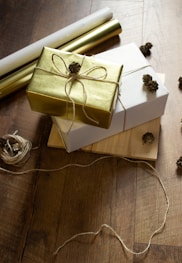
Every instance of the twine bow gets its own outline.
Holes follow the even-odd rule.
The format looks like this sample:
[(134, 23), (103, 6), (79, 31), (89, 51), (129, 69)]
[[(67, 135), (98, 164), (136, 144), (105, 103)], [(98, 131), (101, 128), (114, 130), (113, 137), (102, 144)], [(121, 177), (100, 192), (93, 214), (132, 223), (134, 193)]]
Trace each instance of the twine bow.
[[(75, 102), (73, 98), (70, 96), (73, 85), (73, 83), (77, 82), (81, 85), (83, 93), (83, 99), (82, 110), (86, 118), (98, 125), (100, 123), (99, 122), (87, 114), (85, 107), (87, 102), (87, 93), (86, 88), (82, 81), (80, 81), (84, 79), (86, 80), (90, 80), (100, 82), (105, 82), (113, 84), (116, 84), (118, 88), (118, 94), (119, 92), (119, 82), (108, 80), (106, 78), (108, 74), (106, 67), (102, 66), (94, 66), (82, 72), (80, 72), (81, 69), (85, 59), (84, 55), (82, 61), (81, 65), (78, 63), (73, 61), (69, 66), (67, 66), (65, 60), (60, 56), (54, 53), (53, 52), (51, 59), (55, 70), (54, 72), (44, 69), (40, 67), (36, 67), (36, 68), (51, 74), (62, 77), (67, 79), (67, 80), (64, 86), (65, 93), (68, 99), (72, 104), (72, 109), (73, 113), (72, 118), (72, 122), (68, 131), (68, 134), (74, 124), (76, 112), (75, 107)], [(66, 73), (65, 73), (61, 70), (57, 64), (56, 59), (56, 58), (60, 59), (63, 63), (66, 71)], [(98, 70), (103, 70), (103, 74), (102, 75), (98, 77), (88, 75)], [(68, 108), (68, 104), (67, 102), (67, 109)], [(66, 111), (68, 114), (68, 109)]]

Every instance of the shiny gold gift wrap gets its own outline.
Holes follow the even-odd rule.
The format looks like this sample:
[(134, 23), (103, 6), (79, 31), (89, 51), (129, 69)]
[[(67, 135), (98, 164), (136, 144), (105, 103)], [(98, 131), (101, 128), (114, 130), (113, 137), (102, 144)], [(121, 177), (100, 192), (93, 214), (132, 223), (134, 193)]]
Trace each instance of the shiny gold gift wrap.
[[(118, 93), (120, 76), (122, 72), (122, 65), (110, 63), (103, 60), (99, 60), (92, 57), (45, 47), (35, 69), (29, 85), (28, 84), (27, 93), (32, 110), (41, 112), (55, 116), (60, 116), (67, 119), (75, 121), (79, 121), (104, 128), (109, 128)], [(73, 63), (71, 62), (78, 63), (81, 67), (77, 73), (70, 73), (69, 65)]]
[[(120, 34), (122, 32), (122, 28), (119, 21), (117, 19), (113, 19), (101, 25), (73, 40), (57, 48), (60, 50), (82, 54), (109, 39)], [(29, 83), (33, 73), (33, 71), (36, 65), (37, 61), (36, 59), (35, 61), (31, 62), (0, 80), (0, 99), (1, 99), (10, 94), (18, 90), (19, 89), (24, 87)]]

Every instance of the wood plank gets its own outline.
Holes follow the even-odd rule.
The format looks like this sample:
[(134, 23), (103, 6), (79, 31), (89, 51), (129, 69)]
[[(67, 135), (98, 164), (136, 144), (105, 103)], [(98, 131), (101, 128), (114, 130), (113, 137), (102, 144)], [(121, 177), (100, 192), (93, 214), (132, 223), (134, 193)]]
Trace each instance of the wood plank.
[[(138, 159), (153, 160), (153, 161), (157, 159), (158, 151), (159, 136), (160, 128), (160, 118), (156, 119), (142, 125), (136, 127), (124, 132), (120, 133), (87, 146), (82, 148), (82, 150), (94, 153), (106, 154), (110, 154), (116, 156), (121, 156), (125, 157)], [(55, 124), (53, 123), (48, 142), (48, 146), (58, 148), (65, 148), (58, 130)], [(143, 142), (142, 137), (146, 132), (150, 132), (154, 135), (155, 141), (151, 144), (147, 144)]]
[[(178, 54), (182, 36), (178, 34), (181, 32), (182, 8), (182, 1), (153, 1), (145, 1), (143, 33), (143, 42), (150, 41), (153, 43), (152, 54), (150, 61), (156, 70), (163, 70), (166, 74), (166, 84), (170, 93), (165, 113), (161, 121), (161, 130), (158, 159), (156, 162), (156, 167), (159, 171), (168, 193), (170, 201), (170, 210), (167, 219), (167, 223), (162, 235), (156, 236), (152, 242), (156, 244), (172, 246), (179, 246), (179, 250), (174, 248), (173, 256), (169, 247), (169, 255), (166, 248), (165, 248), (164, 256), (157, 260), (152, 260), (158, 262), (176, 262), (181, 261), (181, 254), (182, 238), (180, 234), (182, 230), (180, 219), (182, 216), (182, 211), (181, 207), (182, 199), (181, 194), (182, 184), (180, 176), (181, 172), (177, 170), (176, 162), (180, 155), (181, 157), (182, 142), (180, 126), (180, 121), (182, 114), (181, 92), (178, 87), (178, 79), (181, 74), (182, 62), (182, 57)], [(137, 178), (136, 226), (135, 232), (136, 242), (141, 243), (147, 240), (152, 230), (161, 223), (164, 212), (164, 201), (162, 191), (158, 184), (144, 178), (139, 170)], [(156, 252), (153, 251), (148, 261), (147, 257), (143, 262), (152, 262), (151, 258), (157, 256), (160, 250), (156, 248)], [(152, 20), (152, 28), (150, 25)], [(151, 217), (151, 221), (147, 220)], [(167, 260), (168, 254), (170, 258)]]
[[(22, 5), (21, 1), (12, 2), (11, 0), (7, 0), (6, 2), (2, 1), (0, 3), (0, 16), (3, 22), (0, 32), (0, 37), (4, 40), (0, 42), (0, 56), (1, 58), (10, 54), (50, 34), (55, 32), (76, 21), (90, 14), (90, 10), (91, 0), (82, 1), (81, 6), (77, 4), (70, 0), (64, 1), (60, 1), (56, 0), (52, 3), (48, 1), (42, 1), (40, 0), (35, 2), (29, 1)], [(16, 34), (16, 42), (14, 37)]]
[[(0, 248), (1, 262), (17, 262), (21, 255), (31, 220), (31, 217), (33, 209), (34, 196), (36, 185), (36, 180), (37, 176), (36, 173), (30, 173), (24, 176), (15, 176), (11, 174), (0, 171), (0, 198), (1, 202), (0, 219)], [(39, 115), (41, 114), (36, 115), (37, 120), (33, 117), (32, 112), (28, 106), (28, 103), (25, 99), (25, 94), (21, 94), (19, 93), (14, 96), (20, 99), (11, 101), (11, 99), (1, 102), (1, 106), (0, 116), (2, 124), (0, 134), (1, 137), (6, 134), (13, 134), (17, 128), (19, 129), (18, 134), (19, 135), (30, 140), (34, 146), (40, 146), (42, 141), (40, 132), (44, 126), (45, 116)], [(38, 162), (41, 148), (31, 152), (31, 157), (23, 167), (23, 169), (29, 169), (35, 166)], [(18, 168), (9, 166), (4, 164), (1, 159), (0, 166), (8, 169), (19, 170)], [(22, 110), (26, 107), (26, 111)], [(4, 105), (6, 105), (6, 111), (5, 109)]]
[[(134, 232), (133, 228), (135, 197), (135, 180), (131, 184), (131, 176), (135, 178), (135, 166), (130, 166), (124, 161), (113, 160), (103, 160), (90, 167), (84, 168), (81, 173), (80, 168), (71, 167), (63, 171), (52, 174), (48, 173), (40, 176), (38, 181), (34, 211), (31, 228), (26, 241), (26, 245), (22, 262), (50, 262), (52, 254), (56, 247), (63, 243), (66, 239), (79, 232), (92, 231), (97, 231), (101, 224), (105, 223), (113, 226), (124, 238), (128, 246), (132, 247), (134, 238), (132, 233)], [(56, 257), (55, 262), (63, 261), (61, 262), (82, 262), (95, 260), (98, 262), (104, 260), (115, 260), (122, 259), (122, 262), (132, 262), (132, 257), (126, 258), (117, 240), (107, 231), (103, 231), (97, 238), (89, 237), (79, 238), (63, 249)], [(46, 154), (42, 156), (45, 163), (50, 165), (50, 158), (52, 162), (52, 167), (61, 166), (65, 163), (75, 161), (75, 154), (67, 154), (67, 160), (65, 160), (65, 151), (48, 149)], [(81, 163), (87, 163), (96, 159), (96, 155), (79, 152), (76, 155)], [(121, 167), (125, 167), (125, 173), (121, 174)], [(117, 217), (118, 213), (126, 216), (122, 217)], [(57, 158), (57, 163), (53, 162)]]
[[(135, 255), (133, 262), (134, 263), (138, 263), (140, 262), (145, 263), (149, 263), (154, 262), (161, 263), (165, 262), (166, 263), (177, 262), (181, 262), (182, 256), (182, 248), (177, 246), (173, 246), (157, 245), (153, 245), (152, 243), (151, 248), (147, 256), (137, 257)], [(146, 244), (135, 244), (135, 248), (138, 249), (142, 250), (143, 249), (146, 247)]]
[[(97, 10), (98, 8), (102, 8), (106, 6), (110, 7), (110, 8), (113, 12), (115, 18), (119, 20), (122, 26), (123, 30), (122, 34), (120, 36), (120, 44), (126, 44), (131, 43), (134, 41), (137, 45), (141, 45), (142, 41), (142, 31), (143, 21), (142, 19), (143, 15), (144, 1), (127, 0), (117, 1), (119, 0), (111, 1), (102, 1), (93, 0), (92, 3), (91, 10), (92, 12)], [(104, 47), (102, 45), (102, 53)]]

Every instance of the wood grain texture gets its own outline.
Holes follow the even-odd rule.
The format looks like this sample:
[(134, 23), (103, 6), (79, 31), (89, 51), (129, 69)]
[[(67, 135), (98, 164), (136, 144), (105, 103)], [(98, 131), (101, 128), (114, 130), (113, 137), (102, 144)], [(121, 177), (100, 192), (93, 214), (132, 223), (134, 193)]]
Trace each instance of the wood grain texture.
[[(93, 54), (114, 47), (132, 42), (140, 45), (148, 41), (153, 42), (152, 56), (148, 59), (156, 72), (163, 72), (166, 77), (165, 83), (170, 92), (165, 113), (161, 120), (161, 131), (159, 141), (158, 159), (153, 165), (157, 168), (164, 183), (170, 199), (170, 208), (165, 229), (162, 233), (154, 238), (149, 253), (144, 256), (133, 256), (125, 253), (118, 241), (108, 230), (103, 232), (95, 238), (91, 236), (78, 238), (69, 244), (54, 258), (52, 254), (58, 246), (73, 235), (83, 231), (95, 231), (104, 223), (111, 225), (125, 241), (127, 246), (138, 251), (146, 247), (150, 234), (161, 222), (164, 210), (164, 196), (156, 179), (141, 165), (129, 163), (116, 157), (99, 161), (87, 168), (72, 167), (52, 173), (48, 172), (34, 172), (19, 176), (14, 176), (0, 171), (0, 199), (1, 203), (0, 218), (0, 258), (2, 263), (59, 263), (96, 262), (151, 263), (155, 262), (182, 263), (182, 199), (181, 195), (182, 185), (182, 170), (176, 168), (176, 161), (182, 154), (182, 133), (180, 123), (182, 116), (182, 93), (178, 86), (178, 79), (181, 74), (182, 64), (181, 48), (182, 38), (182, 0), (138, 0), (118, 0), (112, 1), (92, 0), (66, 1), (52, 0), (24, 1), (0, 0), (0, 54), (1, 58), (103, 7), (108, 6), (113, 10), (114, 15), (122, 24), (123, 32), (117, 40), (113, 39), (89, 52)], [(53, 149), (46, 147), (52, 125), (50, 117), (31, 111), (26, 97), (25, 88), (0, 101), (0, 136), (18, 130), (20, 135), (32, 141), (33, 146), (38, 146), (38, 150), (32, 150), (28, 161), (23, 168), (10, 168), (0, 160), (0, 166), (17, 170), (22, 170), (32, 168), (51, 168), (60, 167), (66, 164), (77, 163), (88, 164), (101, 156), (95, 153), (77, 152), (69, 154), (61, 149)]]
[[(104, 154), (107, 155), (107, 154), (115, 156), (119, 156), (136, 159), (140, 159), (154, 161), (157, 159), (158, 153), (158, 148), (160, 132), (160, 117), (149, 122), (143, 124), (131, 129), (109, 137), (97, 142), (84, 147), (81, 150), (88, 152)], [(56, 126), (56, 124), (53, 124), (51, 130), (47, 145), (54, 148), (61, 148), (65, 149), (65, 147), (59, 132), (59, 127)], [(142, 139), (143, 135), (148, 132), (151, 132), (154, 136), (154, 142), (150, 144), (144, 143)]]

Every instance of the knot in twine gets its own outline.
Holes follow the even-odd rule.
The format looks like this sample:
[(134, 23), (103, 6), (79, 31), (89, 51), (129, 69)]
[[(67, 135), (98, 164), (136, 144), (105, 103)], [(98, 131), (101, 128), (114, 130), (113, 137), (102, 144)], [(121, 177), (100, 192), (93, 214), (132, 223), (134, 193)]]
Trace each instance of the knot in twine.
[(1, 138), (0, 139), (0, 158), (7, 164), (16, 166), (20, 166), (27, 161), (27, 160), (29, 156), (27, 155), (30, 151), (32, 147), (32, 143), (28, 140), (18, 135), (16, 130), (13, 134), (9, 134), (5, 135)]
[[(72, 105), (72, 109), (73, 113), (72, 118), (72, 122), (70, 127), (68, 131), (68, 133), (71, 129), (75, 120), (76, 111), (75, 107), (75, 103), (74, 99), (70, 95), (73, 84), (76, 81), (81, 85), (83, 93), (83, 99), (82, 110), (86, 118), (98, 125), (100, 123), (99, 122), (87, 114), (85, 107), (87, 102), (87, 93), (86, 88), (82, 81), (83, 79), (88, 80), (103, 82), (107, 83), (116, 84), (119, 89), (119, 82), (114, 81), (106, 79), (107, 75), (108, 75), (106, 67), (102, 66), (94, 66), (80, 73), (80, 71), (85, 59), (84, 55), (82, 60), (81, 65), (78, 63), (74, 61), (68, 66), (66, 64), (65, 60), (60, 56), (56, 54), (52, 54), (51, 60), (55, 70), (55, 72), (50, 71), (42, 68), (40, 67), (36, 67), (36, 68), (51, 74), (62, 77), (67, 79), (67, 80), (64, 86), (65, 93), (69, 101), (71, 101)], [(99, 76), (100, 77), (89, 76), (89, 74), (97, 70), (101, 70), (101, 69), (104, 71), (103, 75)], [(66, 70), (65, 74), (58, 66), (56, 62), (56, 58), (60, 59), (63, 63)], [(118, 88), (118, 92), (119, 94), (119, 90)]]

